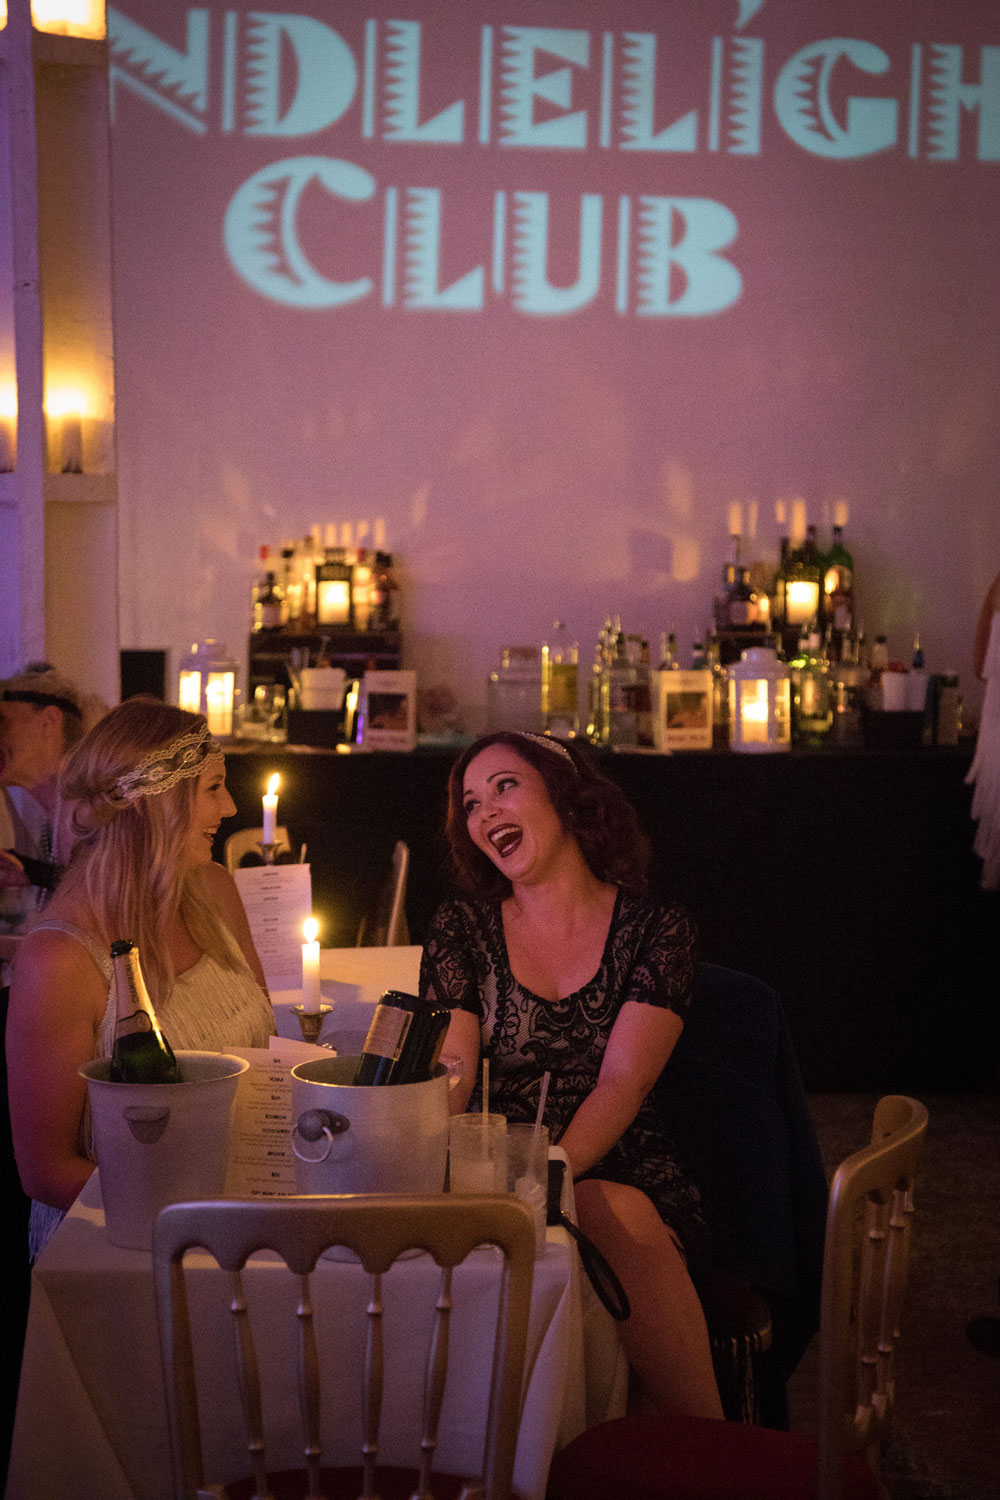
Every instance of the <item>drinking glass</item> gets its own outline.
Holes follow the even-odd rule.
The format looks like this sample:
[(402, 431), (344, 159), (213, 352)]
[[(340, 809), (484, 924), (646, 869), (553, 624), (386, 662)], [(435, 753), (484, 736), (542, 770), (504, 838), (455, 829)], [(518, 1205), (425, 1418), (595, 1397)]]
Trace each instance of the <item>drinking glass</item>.
[(508, 1124), (506, 1136), (507, 1152), (507, 1189), (525, 1204), (531, 1212), (535, 1228), (535, 1254), (541, 1254), (545, 1247), (548, 1182), (548, 1156), (549, 1134), (547, 1127), (541, 1126), (537, 1130), (533, 1124)]
[(450, 1122), (450, 1191), (461, 1194), (484, 1193), (505, 1193), (507, 1189), (506, 1117), (492, 1112), (487, 1116), (476, 1113), (453, 1116)]

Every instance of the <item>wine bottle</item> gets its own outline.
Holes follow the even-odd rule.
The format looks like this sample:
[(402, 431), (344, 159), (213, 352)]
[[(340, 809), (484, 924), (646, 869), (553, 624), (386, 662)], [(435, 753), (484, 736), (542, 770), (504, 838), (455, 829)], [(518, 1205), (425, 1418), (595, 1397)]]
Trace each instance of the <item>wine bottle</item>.
[(353, 1080), (354, 1086), (382, 1086), (388, 1084), (403, 1052), (413, 1022), (416, 1009), (421, 1003), (418, 997), (395, 990), (387, 990), (382, 995), (376, 1007)]
[(392, 1085), (425, 1081), (431, 1077), (440, 1057), (451, 1016), (450, 1010), (423, 1002), (417, 1006), (402, 1050), (388, 1082)]
[(109, 1079), (114, 1082), (159, 1084), (182, 1082), (181, 1076), (171, 1046), (161, 1030), (147, 990), (136, 945), (130, 939), (119, 939), (111, 944), (116, 1021), (114, 1045), (109, 1067)]

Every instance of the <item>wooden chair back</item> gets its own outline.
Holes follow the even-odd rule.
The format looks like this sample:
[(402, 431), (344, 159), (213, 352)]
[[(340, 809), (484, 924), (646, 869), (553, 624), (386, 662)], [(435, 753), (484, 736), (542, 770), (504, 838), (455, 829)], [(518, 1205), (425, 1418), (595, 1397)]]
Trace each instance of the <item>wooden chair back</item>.
[[(263, 827), (259, 826), (240, 829), (227, 836), (224, 848), (224, 857), (227, 870), (231, 873), (240, 866), (240, 862), (247, 853), (259, 852), (259, 847), (263, 838)], [(277, 827), (275, 831), (275, 840), (279, 851), (291, 851), (288, 830), (284, 827)]]
[(914, 1177), (927, 1126), (927, 1110), (917, 1099), (889, 1094), (879, 1100), (874, 1115), (871, 1144), (846, 1159), (836, 1171), (831, 1186), (824, 1257), (819, 1360), (819, 1500), (839, 1500), (843, 1462), (850, 1454), (865, 1453), (873, 1463), (892, 1420), (894, 1404), (894, 1360), (909, 1263)]
[(680, 1415), (634, 1416), (608, 1421), (586, 1430), (555, 1455), (550, 1474), (546, 1500), (703, 1500), (847, 1500), (888, 1500), (877, 1473), (877, 1449), (891, 1421), (894, 1402), (893, 1363), (908, 1266), (914, 1174), (927, 1124), (927, 1111), (916, 1099), (887, 1095), (876, 1106), (870, 1144), (843, 1161), (830, 1188), (821, 1293), (818, 1439), (811, 1434)]
[[(158, 1214), (152, 1250), (176, 1499), (239, 1493), (262, 1498), (302, 1492), (304, 1469), (309, 1500), (348, 1493), (353, 1500), (400, 1494), (428, 1500), (460, 1491), (466, 1500), (507, 1500), (513, 1472), (534, 1262), (534, 1235), (530, 1213), (512, 1197), (349, 1195), (193, 1202), (170, 1205)], [(431, 1473), (448, 1376), (448, 1343), (452, 1269), (480, 1244), (496, 1245), (503, 1254), (492, 1354), (490, 1394), (481, 1472), (470, 1481), (446, 1476), (441, 1488)], [(323, 1466), (321, 1447), (322, 1364), (309, 1282), (321, 1252), (342, 1245), (355, 1253), (369, 1277), (363, 1369), (359, 1371), (362, 1418), (360, 1469), (335, 1471)], [(184, 1263), (185, 1250), (203, 1246), (230, 1278), (233, 1327), (233, 1376), (243, 1414), (253, 1489), (212, 1488), (211, 1482), (233, 1477), (205, 1475), (194, 1353), (196, 1335), (189, 1312)], [(382, 1278), (402, 1252), (415, 1246), (428, 1251), (442, 1269), (425, 1365), (421, 1432), (414, 1433), (414, 1470), (389, 1470), (378, 1462), (380, 1422), (385, 1384)], [(261, 1248), (277, 1252), (300, 1283), (290, 1336), (295, 1338), (303, 1468), (269, 1474), (259, 1367), (267, 1350), (257, 1351), (244, 1271), (248, 1257)], [(330, 1329), (323, 1329), (322, 1346), (330, 1359)]]
[(397, 840), (394, 846), (389, 868), (379, 885), (372, 908), (363, 917), (359, 927), (356, 947), (404, 946), (409, 943), (409, 932), (405, 910), (405, 898), (409, 867), (409, 847), (401, 840)]

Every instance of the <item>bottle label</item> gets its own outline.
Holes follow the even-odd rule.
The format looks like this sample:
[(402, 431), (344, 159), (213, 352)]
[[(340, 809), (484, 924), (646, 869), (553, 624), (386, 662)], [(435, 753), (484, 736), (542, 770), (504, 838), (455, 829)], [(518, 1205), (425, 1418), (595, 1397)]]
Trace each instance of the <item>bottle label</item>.
[(364, 1046), (364, 1053), (394, 1059), (398, 1058), (413, 1018), (413, 1013), (396, 1006), (379, 1005), (376, 1009)]

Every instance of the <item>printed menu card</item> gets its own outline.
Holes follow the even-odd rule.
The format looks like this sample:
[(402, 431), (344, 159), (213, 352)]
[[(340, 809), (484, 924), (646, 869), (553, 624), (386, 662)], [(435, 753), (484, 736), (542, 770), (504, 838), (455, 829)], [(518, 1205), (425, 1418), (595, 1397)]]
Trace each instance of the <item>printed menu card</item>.
[(316, 1057), (330, 1058), (334, 1055), (329, 1048), (277, 1036), (270, 1038), (269, 1048), (227, 1048), (227, 1053), (246, 1059), (251, 1065), (240, 1077), (230, 1123), (229, 1154), (225, 1195), (241, 1197), (266, 1197), (296, 1193), (295, 1157), (292, 1150), (291, 1069), (298, 1064)]
[(299, 990), (302, 986), (302, 964), (303, 922), (312, 915), (311, 866), (302, 863), (253, 866), (235, 869), (234, 876), (248, 919), (252, 935), (270, 990)]

